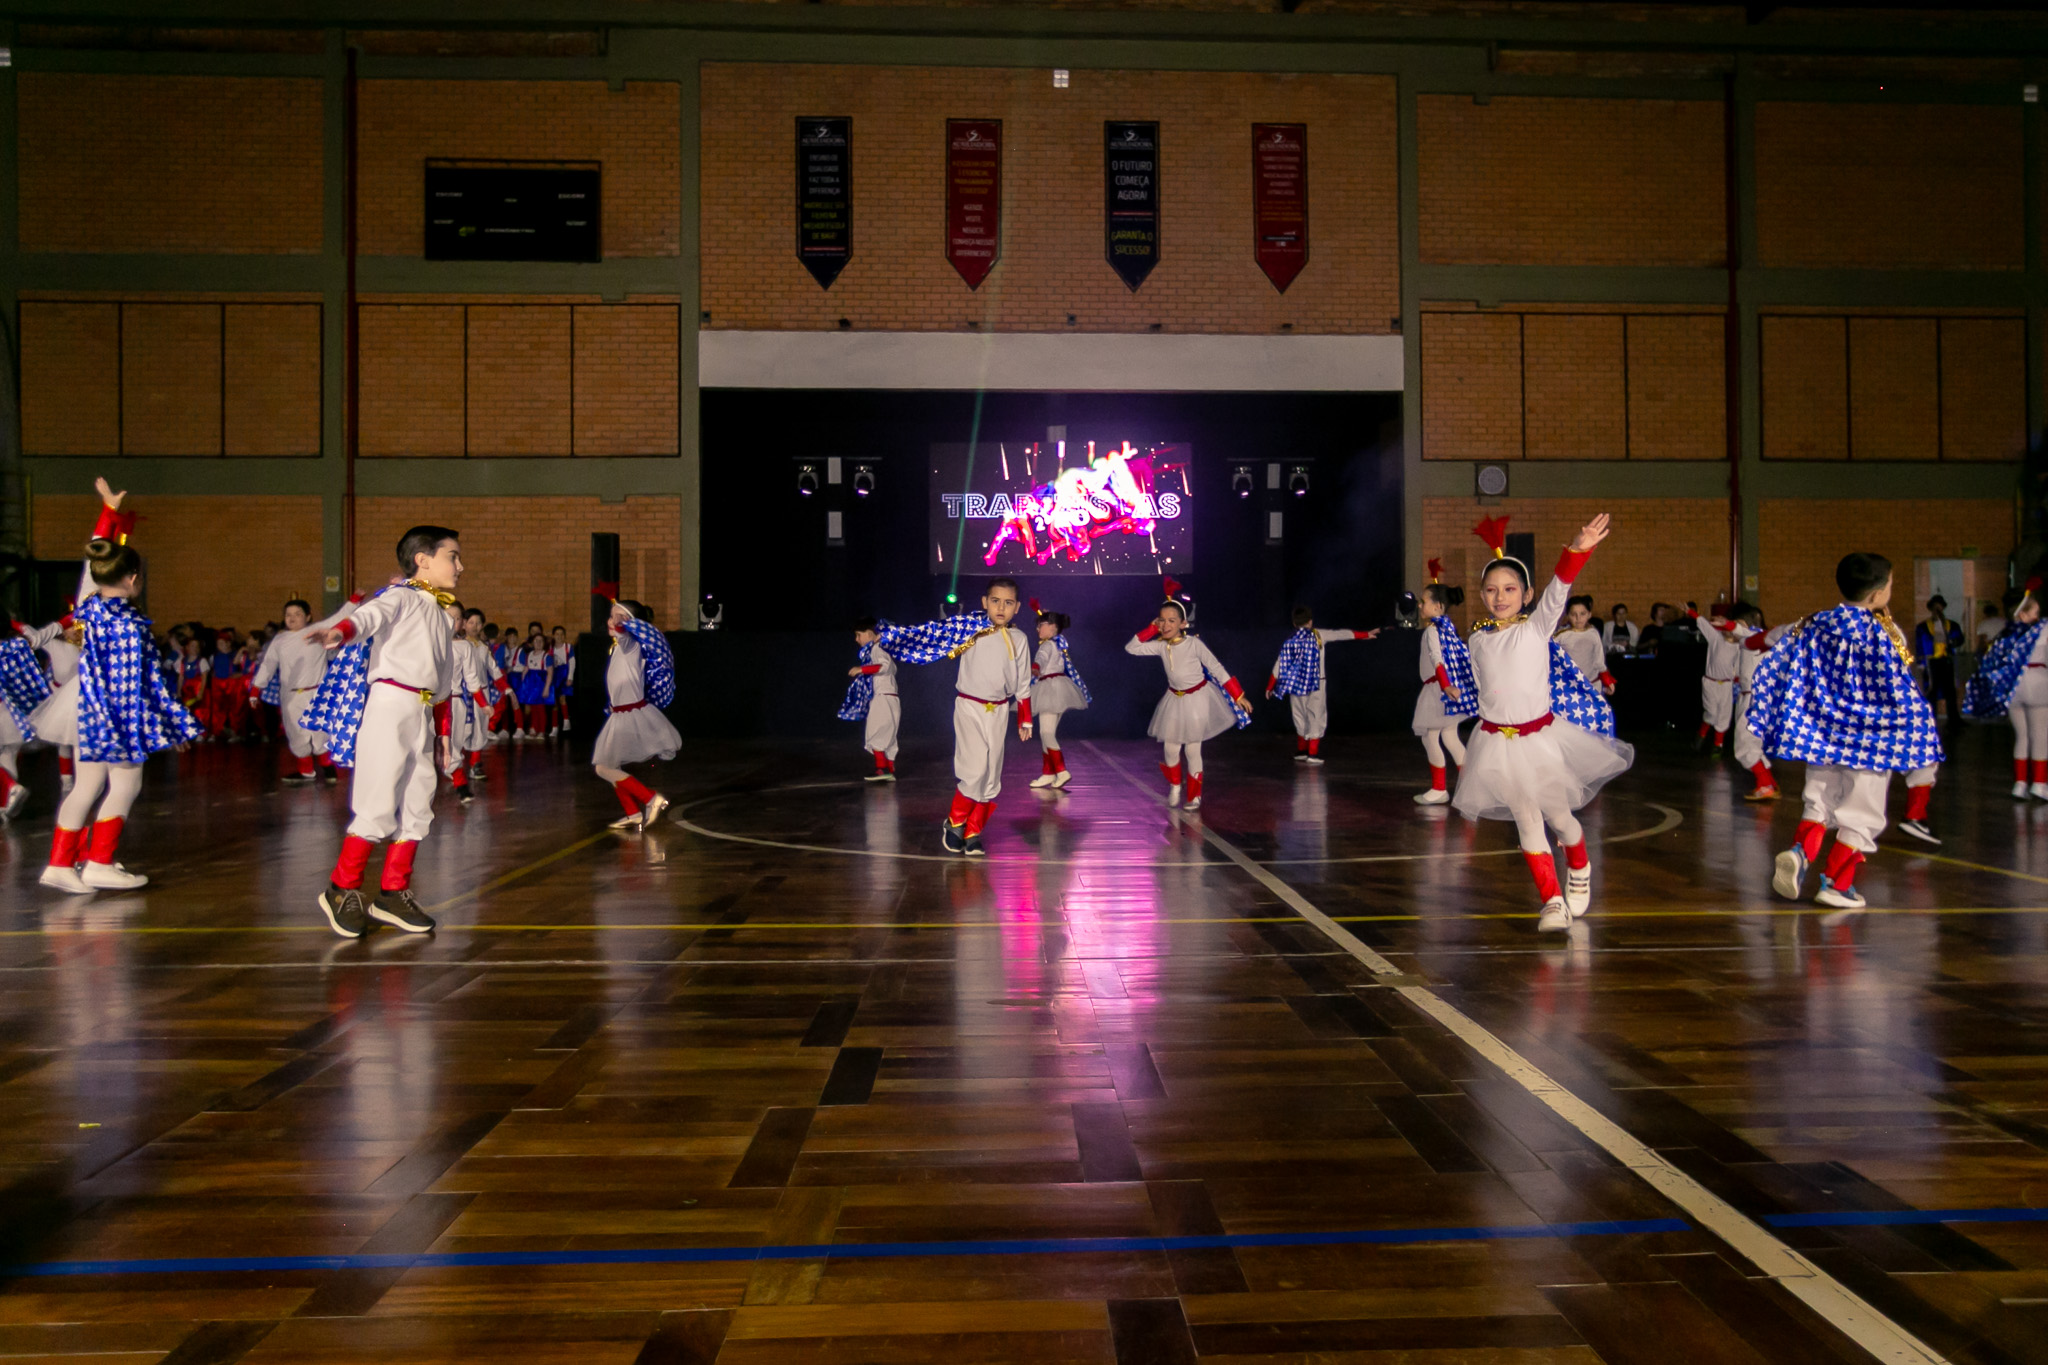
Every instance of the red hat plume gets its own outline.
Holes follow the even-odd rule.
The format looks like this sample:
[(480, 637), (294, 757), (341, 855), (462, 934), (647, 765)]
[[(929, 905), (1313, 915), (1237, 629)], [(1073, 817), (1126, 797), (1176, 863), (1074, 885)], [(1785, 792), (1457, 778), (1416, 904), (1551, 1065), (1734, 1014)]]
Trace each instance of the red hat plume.
[(1029, 608), (1034, 615), (1042, 614), (1042, 608), (1039, 600), (1034, 596), (1028, 600)]
[(2030, 594), (2039, 590), (2043, 583), (2043, 579), (2037, 576), (2029, 579), (2025, 585), (2025, 591)]
[(1427, 566), (1430, 582), (1435, 583), (1440, 582), (1443, 571), (1442, 561), (1437, 558), (1430, 558), (1427, 562)]
[(1506, 558), (1505, 540), (1509, 517), (1485, 517), (1473, 529), (1473, 533), (1481, 539), (1497, 558)]
[(1163, 582), (1165, 594), (1168, 598), (1174, 598), (1180, 596), (1182, 589), (1180, 582), (1171, 576), (1165, 576)]

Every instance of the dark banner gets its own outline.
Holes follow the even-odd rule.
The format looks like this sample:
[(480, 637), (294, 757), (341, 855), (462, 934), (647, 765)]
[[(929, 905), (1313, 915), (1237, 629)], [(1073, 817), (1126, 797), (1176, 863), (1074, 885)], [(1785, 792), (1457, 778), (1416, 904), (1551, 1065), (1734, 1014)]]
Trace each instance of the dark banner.
[(1158, 182), (1158, 123), (1154, 121), (1106, 121), (1105, 126), (1105, 188), (1106, 256), (1110, 265), (1131, 291), (1137, 290), (1160, 260), (1160, 241)]
[(947, 259), (971, 289), (978, 289), (1000, 256), (1001, 174), (1001, 122), (996, 120), (948, 120), (946, 165)]
[(796, 122), (797, 196), (797, 251), (800, 261), (822, 287), (829, 289), (851, 257), (851, 183), (850, 118), (846, 117), (799, 118)]
[(1308, 220), (1306, 178), (1306, 124), (1253, 124), (1253, 197), (1256, 262), (1279, 292), (1284, 293), (1308, 261)]

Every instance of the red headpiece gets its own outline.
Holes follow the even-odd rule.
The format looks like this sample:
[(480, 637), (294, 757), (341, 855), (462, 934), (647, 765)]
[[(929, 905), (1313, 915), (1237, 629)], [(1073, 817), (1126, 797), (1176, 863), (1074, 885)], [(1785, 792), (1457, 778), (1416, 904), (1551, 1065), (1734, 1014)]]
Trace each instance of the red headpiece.
[(1427, 567), (1430, 583), (1440, 583), (1443, 570), (1442, 561), (1437, 558), (1432, 558), (1427, 561)]
[(1165, 576), (1163, 582), (1165, 595), (1169, 598), (1176, 598), (1181, 595), (1182, 587), (1179, 581), (1170, 576)]
[(1509, 517), (1485, 517), (1473, 529), (1473, 533), (1485, 543), (1497, 560), (1507, 558), (1505, 543)]
[(1040, 602), (1035, 596), (1028, 600), (1028, 606), (1034, 616), (1043, 614)]

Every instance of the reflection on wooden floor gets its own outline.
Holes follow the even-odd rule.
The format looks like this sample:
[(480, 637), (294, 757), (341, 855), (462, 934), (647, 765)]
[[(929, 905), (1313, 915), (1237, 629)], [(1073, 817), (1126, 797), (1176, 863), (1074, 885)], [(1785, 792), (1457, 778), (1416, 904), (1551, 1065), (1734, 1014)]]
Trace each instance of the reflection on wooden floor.
[[(913, 745), (896, 788), (858, 783), (850, 746), (714, 745), (660, 774), (683, 821), (640, 836), (602, 833), (612, 798), (577, 757), (538, 747), (495, 752), (475, 806), (443, 805), (417, 883), (445, 923), (433, 938), (334, 939), (311, 904), (339, 837), (345, 793), (275, 789), (269, 753), (208, 751), (153, 769), (123, 857), (158, 880), (143, 893), (70, 902), (32, 884), (47, 847), (53, 763), (30, 755), (31, 815), (0, 831), (0, 1260), (36, 1270), (0, 1280), (0, 1358), (201, 1362), (1127, 1362), (1850, 1362), (1870, 1357), (1369, 973), (1201, 835), (1209, 829), (1952, 1361), (2048, 1361), (2048, 1223), (2025, 1215), (2048, 1201), (2048, 808), (2009, 801), (2002, 732), (1966, 734), (1934, 804), (1941, 850), (1890, 840), (1859, 878), (1874, 912), (1839, 920), (1770, 899), (1766, 880), (1798, 808), (1744, 806), (1746, 776), (1656, 740), (1594, 808), (1596, 909), (1583, 934), (1539, 938), (1512, 831), (1411, 804), (1421, 759), (1405, 738), (1340, 740), (1320, 771), (1253, 735), (1219, 741), (1199, 826), (1158, 804), (1149, 747), (1068, 741), (1074, 785), (1058, 796), (1027, 791), (1037, 755), (1017, 747), (983, 864), (936, 856), (950, 776), (943, 751)], [(1985, 1222), (1856, 1218), (1913, 1210), (2007, 1210)]]

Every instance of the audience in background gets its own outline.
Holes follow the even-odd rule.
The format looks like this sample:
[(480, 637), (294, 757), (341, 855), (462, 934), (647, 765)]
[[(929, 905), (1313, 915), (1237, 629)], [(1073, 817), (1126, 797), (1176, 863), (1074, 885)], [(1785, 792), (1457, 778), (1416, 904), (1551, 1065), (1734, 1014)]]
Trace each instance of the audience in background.
[(1601, 626), (1605, 651), (1610, 654), (1631, 652), (1637, 647), (1641, 629), (1630, 619), (1627, 604), (1617, 603), (1611, 607), (1609, 620)]

